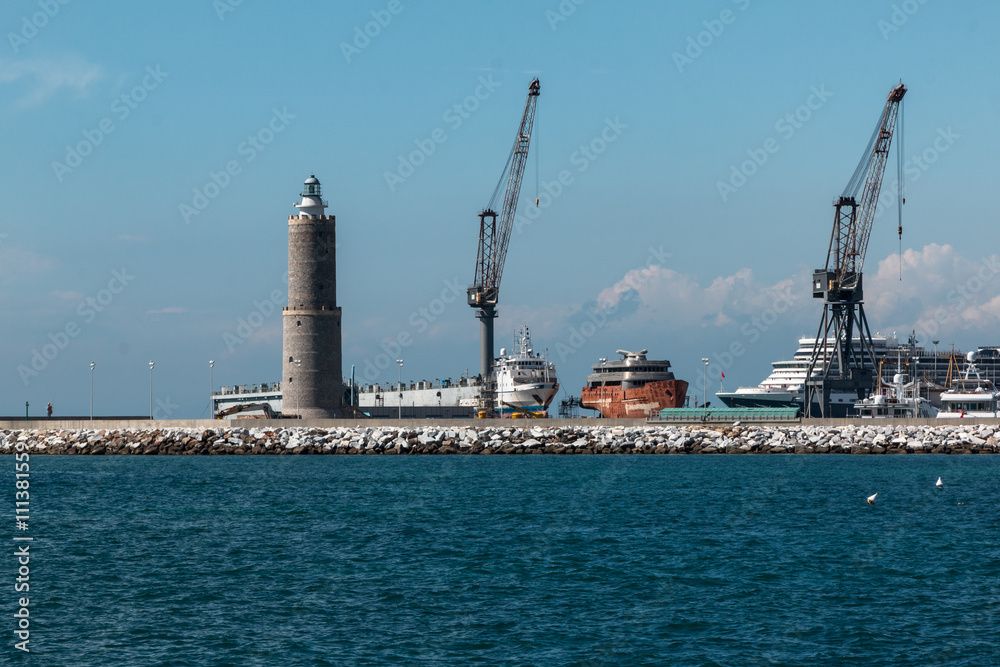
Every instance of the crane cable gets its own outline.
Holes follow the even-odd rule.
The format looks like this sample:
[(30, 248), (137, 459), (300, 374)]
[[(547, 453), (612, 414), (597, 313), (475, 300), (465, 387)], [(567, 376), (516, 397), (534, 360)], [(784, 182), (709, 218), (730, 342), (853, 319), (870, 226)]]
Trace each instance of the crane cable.
[(903, 147), (905, 131), (905, 106), (903, 100), (900, 100), (899, 119), (899, 139), (897, 143), (897, 199), (898, 225), (897, 229), (899, 242), (899, 280), (902, 281), (903, 250), (902, 249), (902, 208), (905, 203), (905, 183), (903, 177)]
[(535, 135), (534, 140), (535, 151), (536, 185), (536, 199), (535, 197), (536, 209), (539, 205), (539, 178), (540, 180), (539, 171), (539, 126), (536, 119), (534, 122), (534, 131)]

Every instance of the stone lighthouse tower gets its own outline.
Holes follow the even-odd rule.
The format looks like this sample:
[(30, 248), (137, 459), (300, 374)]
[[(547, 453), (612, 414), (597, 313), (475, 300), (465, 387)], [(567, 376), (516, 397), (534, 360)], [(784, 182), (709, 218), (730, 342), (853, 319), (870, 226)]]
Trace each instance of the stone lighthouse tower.
[(300, 214), (289, 216), (288, 259), (288, 305), (283, 311), (283, 341), (282, 410), (285, 415), (296, 415), (304, 419), (322, 419), (339, 417), (343, 399), (341, 328), (341, 310), (336, 303), (336, 247), (335, 216), (324, 215), (327, 204), (322, 198), (320, 182), (312, 175), (305, 181), (300, 203), (294, 204)]

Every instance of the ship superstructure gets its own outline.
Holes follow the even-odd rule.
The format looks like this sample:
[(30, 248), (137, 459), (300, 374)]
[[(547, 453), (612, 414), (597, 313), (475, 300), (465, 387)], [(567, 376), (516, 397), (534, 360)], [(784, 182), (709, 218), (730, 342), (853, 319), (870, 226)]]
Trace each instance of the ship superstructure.
[(597, 410), (606, 418), (646, 418), (657, 415), (661, 409), (683, 407), (688, 385), (686, 381), (676, 379), (670, 370), (670, 361), (647, 359), (648, 350), (644, 349), (637, 352), (617, 350), (623, 359), (609, 361), (605, 358), (592, 367), (593, 372), (586, 379), (586, 385), (581, 392), (580, 404), (583, 408)]
[(968, 417), (995, 418), (1000, 416), (1000, 393), (995, 384), (982, 374), (978, 365), (979, 358), (977, 352), (973, 351), (967, 354), (967, 365), (962, 378), (956, 381), (952, 387), (941, 395), (942, 408), (937, 416), (943, 418), (961, 418)]

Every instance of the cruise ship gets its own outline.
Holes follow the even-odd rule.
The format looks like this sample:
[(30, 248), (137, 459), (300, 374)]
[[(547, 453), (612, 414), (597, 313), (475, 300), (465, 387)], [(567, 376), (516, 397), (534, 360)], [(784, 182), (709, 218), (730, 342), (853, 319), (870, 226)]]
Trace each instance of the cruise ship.
[[(424, 380), (398, 384), (394, 383), (359, 385), (353, 393), (350, 378), (344, 378), (344, 404), (350, 406), (352, 392), (356, 400), (356, 411), (371, 418), (473, 418), (484, 416), (484, 384), (479, 377), (466, 375), (455, 379)], [(549, 408), (559, 389), (555, 366), (545, 354), (533, 350), (529, 327), (523, 324), (515, 333), (513, 347), (510, 353), (503, 347), (494, 365), (496, 385), (493, 389), (494, 417), (547, 417)], [(217, 418), (269, 418), (294, 417), (297, 409), (294, 390), (285, 398), (280, 382), (222, 387), (211, 395), (211, 412)]]
[[(891, 384), (896, 373), (903, 373), (919, 380), (930, 401), (939, 407), (941, 393), (960, 377), (963, 353), (955, 350), (928, 350), (919, 344), (914, 334), (903, 344), (895, 336), (875, 335), (872, 339), (876, 365), (875, 374), (881, 377), (883, 387)], [(771, 374), (757, 386), (740, 388), (732, 392), (719, 392), (715, 395), (729, 407), (796, 407), (802, 410), (806, 376), (817, 339), (805, 337), (798, 339), (798, 347), (792, 359), (773, 362)], [(988, 377), (995, 378), (1000, 371), (1000, 347), (979, 347), (976, 355), (982, 372)], [(833, 417), (853, 416), (858, 398), (855, 394), (832, 392), (830, 398)], [(855, 347), (860, 353), (860, 338), (854, 340)], [(832, 362), (831, 372), (836, 372), (837, 367), (835, 358)], [(818, 406), (814, 405), (814, 413), (818, 413)]]

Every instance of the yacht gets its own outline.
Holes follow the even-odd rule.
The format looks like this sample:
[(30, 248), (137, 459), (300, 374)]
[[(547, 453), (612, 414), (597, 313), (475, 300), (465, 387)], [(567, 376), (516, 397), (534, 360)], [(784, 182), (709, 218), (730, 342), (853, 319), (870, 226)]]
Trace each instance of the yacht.
[(963, 377), (955, 381), (952, 387), (941, 394), (942, 407), (937, 416), (941, 418), (958, 418), (969, 417), (992, 418), (1000, 417), (1000, 409), (997, 404), (1000, 400), (1000, 392), (990, 379), (983, 378), (976, 362), (978, 358), (976, 351), (970, 351), (967, 355), (967, 365)]

